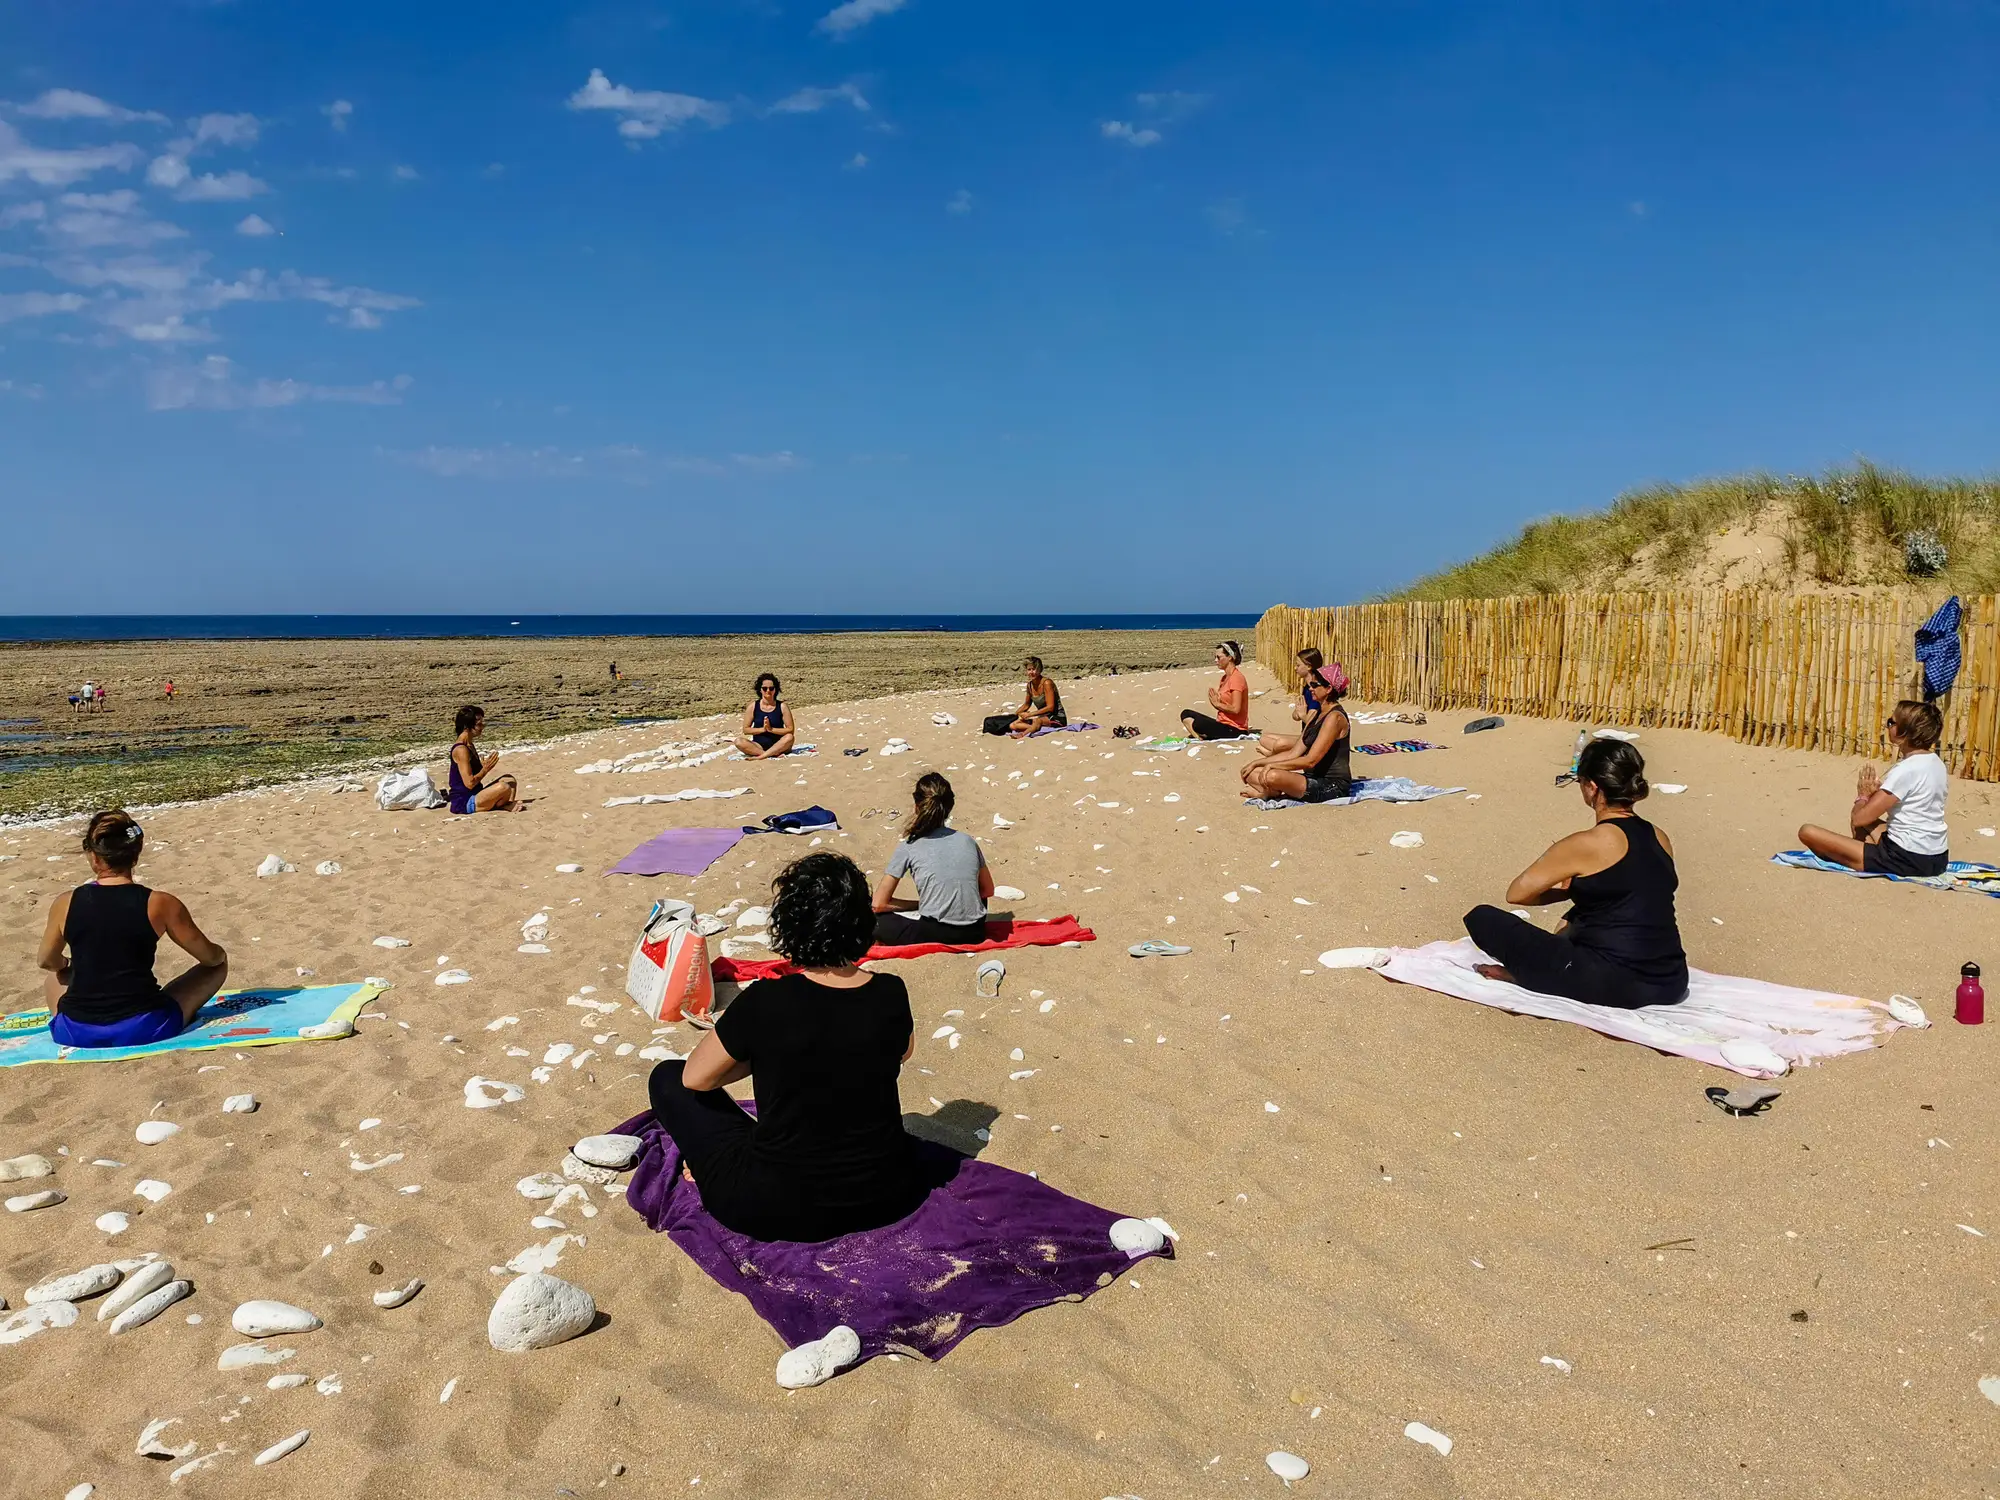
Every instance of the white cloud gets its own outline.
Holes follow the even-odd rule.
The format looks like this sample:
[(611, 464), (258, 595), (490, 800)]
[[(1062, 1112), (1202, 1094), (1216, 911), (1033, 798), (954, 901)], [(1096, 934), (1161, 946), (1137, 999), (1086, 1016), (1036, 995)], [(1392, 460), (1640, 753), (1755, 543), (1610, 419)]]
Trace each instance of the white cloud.
[(71, 249), (91, 249), (111, 247), (143, 247), (186, 236), (178, 226), (149, 217), (142, 209), (140, 195), (130, 188), (103, 193), (65, 193), (56, 200), (52, 210), (31, 216), (42, 225), (45, 238)]
[(768, 454), (731, 454), (731, 463), (748, 472), (761, 475), (778, 474), (795, 470), (803, 466), (803, 461), (788, 449)]
[(9, 379), (0, 379), (0, 395), (12, 396), (32, 400), (40, 399), (44, 394), (44, 387), (38, 383), (22, 383)]
[(397, 164), (392, 171), (392, 178), (397, 181), (416, 181), (420, 179), (420, 174), (416, 168), (407, 164)]
[(810, 87), (801, 89), (771, 106), (770, 112), (774, 114), (804, 114), (817, 113), (829, 105), (844, 101), (850, 103), (858, 112), (870, 113), (871, 105), (855, 83), (845, 82), (831, 87)]
[(192, 173), (182, 155), (166, 154), (157, 157), (149, 164), (146, 176), (147, 182), (154, 186), (169, 189), (175, 188), (186, 182)]
[(31, 291), (23, 293), (0, 294), (0, 324), (20, 319), (77, 311), (85, 305), (86, 299), (76, 293), (53, 293)]
[(693, 474), (713, 478), (774, 475), (804, 467), (804, 462), (788, 450), (767, 454), (733, 454), (727, 459), (681, 455), (654, 455), (638, 445), (624, 444), (585, 449), (503, 444), (492, 447), (433, 446), (388, 455), (443, 478), (492, 480), (591, 479), (643, 485), (675, 474)]
[(185, 202), (241, 201), (269, 191), (267, 183), (243, 171), (235, 170), (221, 174), (207, 173), (183, 181), (175, 190), (175, 196)]
[(321, 107), (321, 112), (328, 120), (330, 127), (337, 132), (344, 132), (354, 111), (354, 106), (349, 100), (339, 99)]
[(138, 147), (126, 143), (97, 147), (70, 149), (39, 148), (28, 144), (12, 126), (0, 120), (0, 184), (19, 178), (43, 187), (65, 187), (103, 170), (131, 170), (145, 157)]
[(1254, 239), (1263, 238), (1264, 232), (1251, 221), (1243, 200), (1238, 197), (1227, 197), (1210, 203), (1204, 210), (1204, 214), (1215, 229), (1226, 236)]
[(258, 238), (268, 237), (279, 233), (273, 225), (256, 213), (250, 213), (236, 224), (236, 233), (247, 237)]
[(875, 18), (893, 13), (903, 8), (908, 0), (847, 0), (819, 19), (815, 29), (830, 35), (844, 36), (864, 26)]
[(254, 144), (259, 136), (261, 123), (254, 114), (244, 113), (231, 114), (209, 113), (188, 122), (191, 132), (190, 149), (212, 143), (229, 147), (244, 147)]
[(147, 403), (152, 410), (246, 410), (280, 408), (308, 402), (322, 402), (376, 405), (398, 404), (413, 381), (409, 375), (398, 375), (392, 380), (377, 380), (361, 386), (327, 386), (287, 379), (238, 380), (229, 358), (212, 354), (195, 365), (170, 365), (152, 371), (147, 378)]
[(975, 201), (968, 190), (961, 188), (945, 203), (945, 211), (950, 214), (962, 216), (972, 213)]
[(1142, 112), (1161, 123), (1173, 123), (1202, 108), (1209, 101), (1206, 94), (1176, 90), (1157, 92), (1143, 92), (1136, 95), (1135, 99)]
[(865, 153), (856, 152), (846, 164), (847, 170), (858, 171), (865, 169), (869, 163), (869, 158)]
[(70, 119), (87, 119), (118, 123), (138, 122), (167, 123), (166, 116), (150, 111), (135, 111), (116, 105), (96, 96), (65, 88), (48, 89), (34, 101), (18, 107), (18, 113), (28, 117), (57, 120)]
[(716, 128), (728, 123), (729, 109), (720, 103), (685, 94), (660, 91), (638, 90), (611, 83), (601, 69), (593, 69), (584, 85), (567, 100), (568, 108), (579, 111), (607, 110), (621, 116), (618, 132), (628, 140), (651, 139), (695, 120)]
[(1137, 127), (1128, 121), (1107, 120), (1101, 123), (1101, 134), (1108, 139), (1122, 140), (1133, 146), (1142, 148), (1160, 143), (1163, 137), (1158, 130), (1148, 127)]

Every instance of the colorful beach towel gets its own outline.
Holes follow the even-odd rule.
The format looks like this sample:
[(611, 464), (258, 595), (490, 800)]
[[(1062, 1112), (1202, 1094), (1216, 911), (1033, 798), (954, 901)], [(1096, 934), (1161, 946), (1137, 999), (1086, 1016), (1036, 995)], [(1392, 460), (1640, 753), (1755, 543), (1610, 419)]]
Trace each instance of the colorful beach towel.
[[(916, 1147), (936, 1186), (915, 1213), (891, 1226), (816, 1244), (757, 1241), (724, 1228), (705, 1212), (697, 1186), (681, 1177), (679, 1151), (650, 1112), (615, 1127), (645, 1142), (623, 1197), (655, 1231), (664, 1231), (718, 1284), (742, 1295), (788, 1346), (796, 1347), (845, 1324), (859, 1335), (863, 1360), (891, 1351), (935, 1361), (978, 1328), (1001, 1326), (1029, 1311), (1060, 1301), (1079, 1301), (1112, 1282), (1137, 1260), (1111, 1245), (1107, 1231), (1121, 1215), (1071, 1197), (1029, 1176), (919, 1140)], [(1172, 1258), (1171, 1242), (1152, 1254)]]
[(1805, 849), (1784, 851), (1772, 857), (1772, 862), (1792, 867), (1865, 878), (1881, 878), (1918, 884), (1934, 889), (1972, 892), (2000, 898), (2000, 866), (1962, 861), (1950, 861), (1944, 874), (1932, 877), (1917, 877), (1874, 871), (1858, 871), (1821, 858)]
[[(764, 759), (784, 758), (791, 756), (812, 756), (818, 754), (816, 744), (794, 744), (794, 746), (780, 755), (760, 757)], [(750, 759), (743, 752), (732, 749), (725, 758), (732, 761), (744, 761)]]
[(1690, 995), (1678, 1004), (1619, 1009), (1541, 994), (1478, 974), (1473, 965), (1492, 962), (1469, 937), (1412, 948), (1389, 948), (1373, 966), (1388, 978), (1518, 1014), (1574, 1023), (1607, 1035), (1756, 1078), (1775, 1077), (1823, 1058), (1867, 1050), (1900, 1025), (1884, 1004), (1854, 997), (1690, 970)]
[(1372, 755), (1382, 755), (1394, 753), (1412, 753), (1436, 749), (1444, 747), (1419, 740), (1399, 740), (1390, 742), (1376, 742), (1356, 744), (1351, 746), (1355, 752)]
[[(988, 940), (974, 946), (927, 943), (904, 945), (874, 945), (861, 961), (909, 959), (941, 953), (965, 954), (1031, 946), (1054, 946), (1069, 942), (1095, 941), (1094, 931), (1080, 925), (1072, 915), (1041, 921), (995, 919), (987, 922)], [(790, 962), (781, 959), (761, 960), (718, 958), (711, 965), (712, 978), (721, 982), (748, 983), (756, 979), (779, 977), (795, 971)]]
[(1297, 799), (1283, 798), (1246, 800), (1245, 806), (1261, 810), (1274, 810), (1305, 806), (1350, 806), (1363, 801), (1416, 802), (1464, 792), (1464, 787), (1439, 787), (1420, 784), (1406, 777), (1358, 778), (1352, 781), (1352, 791), (1348, 797), (1312, 804)]
[(1144, 751), (1169, 753), (1183, 749), (1192, 744), (1199, 743), (1191, 737), (1180, 736), (1176, 737), (1156, 737), (1137, 744), (1133, 748)]
[(668, 830), (637, 847), (608, 872), (642, 875), (676, 874), (698, 877), (745, 836), (740, 828), (684, 828)]
[(1045, 726), (1030, 733), (1027, 737), (1032, 738), (1056, 733), (1094, 731), (1101, 727), (1094, 723), (1080, 721), (1060, 726)]
[[(283, 1043), (330, 1039), (352, 1033), (352, 1022), (368, 1002), (385, 992), (385, 986), (367, 983), (229, 991), (206, 1003), (192, 1026), (175, 1036), (137, 1046), (109, 1048), (71, 1048), (58, 1045), (49, 1034), (49, 1011), (44, 1007), (0, 1017), (0, 1066), (63, 1062), (104, 1062), (166, 1052), (274, 1045)], [(326, 1028), (330, 1036), (306, 1036), (302, 1032)]]

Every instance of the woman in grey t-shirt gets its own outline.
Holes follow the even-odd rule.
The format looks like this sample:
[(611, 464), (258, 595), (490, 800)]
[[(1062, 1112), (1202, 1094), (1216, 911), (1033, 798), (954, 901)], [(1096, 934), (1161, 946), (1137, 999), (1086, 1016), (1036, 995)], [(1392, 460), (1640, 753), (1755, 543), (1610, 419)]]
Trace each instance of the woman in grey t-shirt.
[[(949, 781), (933, 771), (918, 779), (914, 791), (914, 812), (873, 894), (877, 943), (885, 945), (932, 943), (971, 945), (986, 941), (986, 901), (992, 897), (995, 885), (976, 839), (947, 825), (955, 800)], [(918, 893), (915, 901), (896, 895), (902, 876), (913, 875)]]

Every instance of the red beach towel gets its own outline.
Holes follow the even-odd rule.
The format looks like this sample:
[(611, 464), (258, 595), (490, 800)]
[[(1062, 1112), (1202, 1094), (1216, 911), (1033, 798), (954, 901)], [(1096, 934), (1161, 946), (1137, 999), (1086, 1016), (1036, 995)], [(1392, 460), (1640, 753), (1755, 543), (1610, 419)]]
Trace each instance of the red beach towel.
[[(1087, 942), (1096, 940), (1093, 931), (1080, 925), (1072, 915), (1066, 915), (1057, 919), (1041, 921), (994, 920), (987, 923), (988, 939), (977, 945), (954, 945), (935, 943), (872, 947), (862, 961), (915, 958), (940, 953), (971, 953), (1030, 946), (1053, 946), (1073, 941)], [(716, 958), (710, 968), (715, 981), (745, 984), (758, 979), (775, 978), (795, 971), (794, 966), (784, 959), (753, 960)]]

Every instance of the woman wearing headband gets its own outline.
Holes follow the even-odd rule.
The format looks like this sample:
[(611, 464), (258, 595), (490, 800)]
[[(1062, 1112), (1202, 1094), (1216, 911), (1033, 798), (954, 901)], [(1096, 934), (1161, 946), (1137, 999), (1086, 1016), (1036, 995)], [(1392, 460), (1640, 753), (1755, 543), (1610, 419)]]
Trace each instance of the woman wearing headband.
[(1306, 687), (1315, 709), (1303, 725), (1300, 749), (1255, 761), (1242, 772), (1245, 799), (1284, 798), (1315, 803), (1346, 797), (1353, 791), (1350, 767), (1350, 724), (1340, 700), (1349, 686), (1346, 671), (1336, 662), (1317, 669), (1307, 677)]
[(1215, 649), (1215, 662), (1222, 675), (1218, 685), (1207, 693), (1210, 707), (1215, 710), (1214, 716), (1191, 709), (1182, 712), (1181, 723), (1188, 734), (1199, 740), (1232, 739), (1250, 734), (1248, 711), (1249, 689), (1240, 668), (1243, 653), (1237, 641), (1220, 642)]
[[(123, 810), (94, 814), (83, 836), (83, 849), (96, 879), (58, 897), (51, 907), (37, 962), (48, 974), (45, 985), (52, 1037), (60, 1046), (88, 1048), (134, 1046), (173, 1037), (187, 1027), (201, 1007), (219, 991), (228, 973), (226, 951), (200, 931), (180, 898), (139, 885), (132, 874), (143, 847), (142, 828)], [(196, 962), (163, 988), (153, 976), (155, 953), (160, 936), (167, 936)]]

